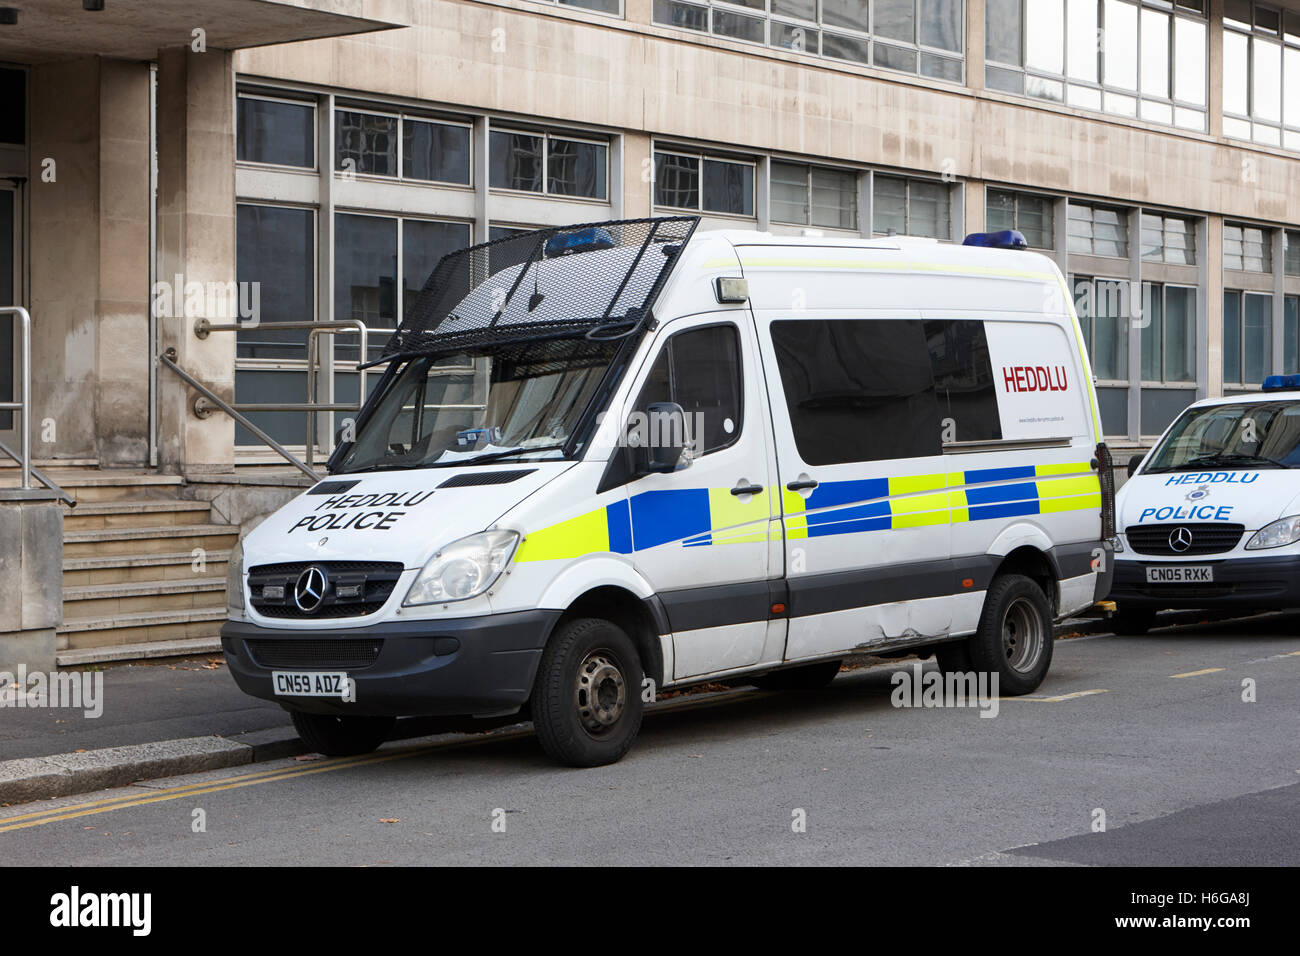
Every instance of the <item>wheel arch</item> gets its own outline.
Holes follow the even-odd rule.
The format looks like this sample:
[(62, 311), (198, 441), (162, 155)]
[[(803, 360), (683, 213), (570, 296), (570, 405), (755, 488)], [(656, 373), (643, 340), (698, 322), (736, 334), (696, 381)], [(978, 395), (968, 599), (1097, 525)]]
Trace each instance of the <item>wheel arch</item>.
[(605, 619), (619, 626), (631, 638), (640, 656), (644, 674), (655, 682), (656, 690), (663, 687), (665, 677), (665, 664), (661, 636), (665, 632), (666, 622), (661, 609), (653, 598), (643, 599), (627, 588), (612, 584), (602, 584), (585, 591), (569, 603), (552, 629), (552, 635), (566, 622), (577, 618), (592, 617)]

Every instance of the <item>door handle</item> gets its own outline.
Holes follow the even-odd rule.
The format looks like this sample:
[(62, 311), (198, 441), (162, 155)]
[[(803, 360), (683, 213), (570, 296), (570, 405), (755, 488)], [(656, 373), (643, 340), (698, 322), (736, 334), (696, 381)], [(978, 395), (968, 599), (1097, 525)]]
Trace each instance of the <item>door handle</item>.
[(786, 488), (791, 491), (809, 490), (814, 489), (820, 485), (818, 481), (813, 479), (792, 481), (787, 484)]
[(741, 484), (730, 489), (730, 493), (734, 496), (751, 495), (759, 493), (763, 491), (763, 486), (754, 484)]

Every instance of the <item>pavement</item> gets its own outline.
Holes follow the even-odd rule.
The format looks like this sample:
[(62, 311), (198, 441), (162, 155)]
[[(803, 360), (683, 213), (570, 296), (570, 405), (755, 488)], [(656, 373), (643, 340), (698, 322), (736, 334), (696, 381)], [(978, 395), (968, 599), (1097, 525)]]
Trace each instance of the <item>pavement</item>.
[[(0, 806), (58, 798), (174, 776), (229, 768), (298, 756), (306, 752), (285, 711), (275, 704), (247, 696), (233, 683), (220, 653), (193, 658), (144, 661), (67, 669), (85, 674), (103, 675), (102, 706), (93, 714), (84, 708), (17, 707), (12, 690), (4, 697), (0, 723)], [(464, 721), (420, 719), (400, 721), (392, 740), (441, 739), (467, 729)], [(1058, 637), (1073, 637), (1106, 630), (1101, 616), (1069, 620), (1057, 626)], [(1169, 623), (1199, 621), (1203, 613), (1166, 614), (1162, 620)], [(477, 722), (475, 732), (516, 725), (506, 718), (491, 724)], [(688, 696), (719, 696), (705, 687), (687, 691)], [(724, 690), (723, 697), (741, 692)]]

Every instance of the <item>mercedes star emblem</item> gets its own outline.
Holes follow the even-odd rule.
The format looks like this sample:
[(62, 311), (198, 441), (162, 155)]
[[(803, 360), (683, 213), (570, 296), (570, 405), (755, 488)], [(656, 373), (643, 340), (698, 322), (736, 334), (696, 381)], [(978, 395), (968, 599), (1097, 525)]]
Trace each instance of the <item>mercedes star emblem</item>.
[(1186, 551), (1192, 546), (1193, 536), (1189, 529), (1185, 527), (1178, 527), (1171, 532), (1168, 539), (1168, 543), (1171, 550), (1178, 553), (1182, 553)]
[(293, 593), (294, 601), (299, 610), (308, 614), (315, 612), (323, 602), (326, 593), (327, 585), (325, 574), (321, 568), (313, 565), (303, 571), (299, 576), (294, 586)]

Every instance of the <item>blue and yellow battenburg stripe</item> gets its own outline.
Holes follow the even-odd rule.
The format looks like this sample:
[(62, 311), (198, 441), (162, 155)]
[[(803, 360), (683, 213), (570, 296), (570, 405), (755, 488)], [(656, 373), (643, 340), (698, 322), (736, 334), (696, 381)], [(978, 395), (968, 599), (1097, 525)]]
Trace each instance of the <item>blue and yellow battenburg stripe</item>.
[[(1030, 465), (924, 475), (823, 482), (806, 497), (782, 489), (786, 537), (795, 539), (1101, 508), (1100, 481), (1088, 462), (1051, 465)], [(675, 542), (690, 547), (761, 541), (780, 537), (780, 526), (767, 524), (772, 509), (767, 491), (743, 501), (724, 487), (647, 491), (527, 534), (515, 560), (523, 562), (572, 558), (599, 552), (626, 554)]]

